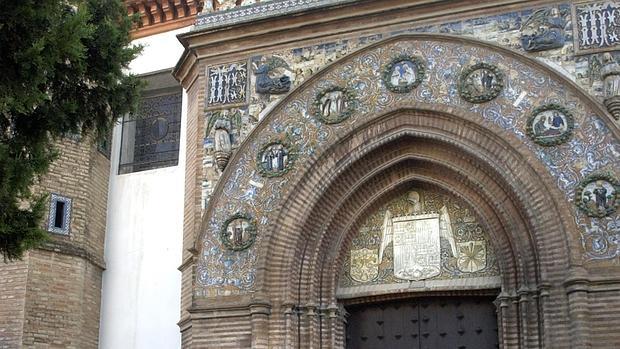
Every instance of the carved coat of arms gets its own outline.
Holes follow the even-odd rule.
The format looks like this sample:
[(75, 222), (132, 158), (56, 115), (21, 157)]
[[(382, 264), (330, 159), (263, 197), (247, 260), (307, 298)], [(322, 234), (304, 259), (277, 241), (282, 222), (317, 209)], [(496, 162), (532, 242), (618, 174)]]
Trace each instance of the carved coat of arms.
[(350, 275), (353, 280), (364, 283), (375, 279), (378, 275), (378, 258), (376, 249), (371, 249), (364, 248), (351, 251), (351, 262)]
[[(441, 274), (446, 262), (442, 263), (442, 246), (444, 246), (444, 258), (450, 258), (449, 266), (455, 265), (460, 272), (467, 273), (475, 273), (487, 269), (487, 241), (477, 236), (463, 236), (462, 233), (456, 234), (460, 241), (456, 240), (448, 207), (444, 204), (439, 210), (425, 210), (420, 194), (415, 191), (410, 191), (407, 197), (408, 207), (403, 215), (394, 217), (389, 209), (385, 211), (379, 248), (362, 248), (350, 251), (350, 278), (356, 282), (365, 283), (377, 279), (380, 273), (380, 267), (386, 255), (385, 251), (392, 247), (393, 269), (393, 275), (400, 280), (417, 281), (432, 278)], [(471, 224), (473, 219), (465, 217), (465, 224)], [(461, 241), (466, 239), (470, 241)]]
[(470, 241), (466, 242), (458, 243), (458, 252), (457, 265), (460, 271), (471, 273), (482, 270), (486, 267), (486, 245), (485, 241)]
[(450, 219), (447, 207), (443, 206), (439, 213), (424, 213), (419, 194), (413, 190), (408, 196), (408, 200), (412, 206), (408, 216), (393, 217), (389, 210), (385, 213), (382, 237), (378, 260), (380, 264), (385, 250), (392, 241), (394, 260), (394, 275), (398, 278), (406, 280), (420, 280), (438, 276), (441, 272), (441, 249), (440, 238), (444, 238), (449, 242), (453, 255), (457, 255), (456, 244), (452, 232)]

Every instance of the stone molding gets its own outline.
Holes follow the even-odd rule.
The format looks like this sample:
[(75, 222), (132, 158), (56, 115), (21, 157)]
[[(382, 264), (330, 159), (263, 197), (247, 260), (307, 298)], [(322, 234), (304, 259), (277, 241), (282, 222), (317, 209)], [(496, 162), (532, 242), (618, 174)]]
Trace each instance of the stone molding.
[(425, 292), (455, 290), (499, 289), (501, 286), (501, 276), (491, 277), (466, 278), (458, 279), (436, 280), (425, 280), (414, 282), (407, 284), (400, 283), (375, 285), (365, 285), (349, 287), (339, 287), (336, 292), (337, 299), (345, 299), (359, 297), (364, 297), (381, 294), (391, 293), (416, 292)]

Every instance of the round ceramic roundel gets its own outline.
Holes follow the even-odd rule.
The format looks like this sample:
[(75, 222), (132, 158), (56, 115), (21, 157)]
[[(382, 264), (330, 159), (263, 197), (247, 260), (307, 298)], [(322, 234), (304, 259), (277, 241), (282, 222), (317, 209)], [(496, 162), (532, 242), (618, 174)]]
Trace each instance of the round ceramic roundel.
[(458, 86), (460, 96), (464, 99), (472, 103), (481, 103), (489, 101), (497, 97), (501, 91), (504, 85), (504, 80), (503, 73), (496, 66), (485, 63), (479, 63), (465, 69), (461, 74)]
[(258, 154), (257, 158), (258, 172), (265, 177), (273, 177), (280, 176), (289, 171), (293, 164), (295, 157), (291, 148), (287, 143), (280, 141), (273, 141), (262, 146)]
[(320, 92), (316, 97), (314, 104), (316, 117), (322, 122), (328, 124), (333, 124), (342, 122), (352, 115), (355, 108), (355, 104), (354, 95), (352, 91), (346, 88), (337, 86), (332, 86)]
[(220, 237), (222, 242), (228, 249), (238, 251), (249, 248), (254, 242), (256, 237), (256, 227), (250, 216), (242, 214), (236, 214), (227, 219), (225, 223), (224, 223), (220, 232)]
[(536, 143), (543, 146), (551, 146), (560, 144), (566, 142), (571, 138), (574, 127), (574, 120), (572, 114), (565, 108), (556, 104), (549, 104), (535, 109), (529, 118), (526, 125), (526, 134)]
[(423, 62), (419, 57), (414, 57), (406, 55), (401, 55), (391, 59), (393, 60), (384, 67), (382, 78), (387, 88), (391, 91), (397, 93), (404, 93), (409, 92), (420, 84), (425, 75), (425, 70)]
[(151, 127), (150, 129), (151, 133), (151, 137), (156, 141), (158, 141), (164, 138), (165, 138), (168, 133), (169, 128), (169, 124), (167, 119), (162, 117), (157, 118), (151, 122)]
[(611, 174), (603, 174), (599, 173), (590, 175), (583, 180), (578, 187), (575, 194), (575, 199), (576, 205), (591, 217), (604, 217), (610, 215), (615, 212), (620, 203), (620, 182), (611, 176)]

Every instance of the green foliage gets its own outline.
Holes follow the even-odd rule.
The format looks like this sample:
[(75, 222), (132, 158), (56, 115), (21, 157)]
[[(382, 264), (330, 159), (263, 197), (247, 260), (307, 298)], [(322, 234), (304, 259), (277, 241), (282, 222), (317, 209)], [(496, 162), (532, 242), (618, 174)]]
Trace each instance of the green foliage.
[(141, 85), (137, 77), (126, 74), (129, 63), (139, 53), (140, 47), (131, 47), (129, 33), (132, 23), (121, 0), (0, 0), (2, 11), (0, 15), (0, 252), (6, 260), (20, 258), (24, 251), (43, 242), (47, 234), (41, 229), (47, 198), (32, 194), (31, 189), (41, 175), (45, 174), (57, 154), (54, 148), (55, 141), (67, 134), (91, 135), (99, 140), (109, 133), (115, 117), (135, 110)]

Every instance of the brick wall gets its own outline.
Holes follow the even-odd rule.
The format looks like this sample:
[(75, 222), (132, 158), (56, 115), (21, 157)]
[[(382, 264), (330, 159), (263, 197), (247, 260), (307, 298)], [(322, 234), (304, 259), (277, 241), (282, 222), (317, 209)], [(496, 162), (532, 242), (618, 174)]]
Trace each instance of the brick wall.
[(24, 313), (26, 284), (28, 272), (28, 257), (23, 260), (7, 264), (0, 263), (0, 349), (17, 348), (22, 339), (22, 330), (24, 323)]
[[(97, 348), (98, 342), (101, 283), (104, 266), (103, 260), (109, 168), (109, 160), (99, 152), (89, 139), (84, 139), (80, 142), (66, 139), (59, 142), (58, 147), (60, 154), (59, 159), (53, 163), (48, 174), (35, 186), (35, 192), (53, 193), (73, 199), (69, 235), (51, 234), (50, 241), (38, 249), (29, 251), (24, 260), (0, 265), (0, 348), (35, 347), (82, 348)], [(47, 229), (47, 215), (41, 225)]]

